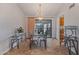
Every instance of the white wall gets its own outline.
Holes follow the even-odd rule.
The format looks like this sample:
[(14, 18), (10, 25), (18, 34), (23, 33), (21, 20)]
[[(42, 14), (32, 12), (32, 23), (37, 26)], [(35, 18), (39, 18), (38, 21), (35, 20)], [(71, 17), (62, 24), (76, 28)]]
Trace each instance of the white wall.
[[(57, 18), (57, 22), (59, 22), (60, 15), (61, 16), (65, 15), (64, 16), (64, 17), (65, 25), (64, 23), (65, 26), (70, 25), (75, 26), (73, 25), (79, 26), (79, 5), (77, 4), (76, 3), (75, 7), (74, 7), (70, 9), (69, 10), (67, 5), (62, 12), (61, 12)], [(59, 40), (59, 23), (57, 23), (57, 37)]]
[(57, 31), (56, 27), (56, 23), (57, 19), (56, 18), (52, 18), (52, 38), (55, 39), (56, 39), (56, 31)]
[(61, 12), (58, 17), (59, 19), (59, 17), (64, 15), (65, 22), (65, 26), (68, 25), (79, 25), (79, 19), (78, 21), (79, 17), (79, 5), (77, 3), (75, 6), (70, 9), (69, 9), (67, 5), (64, 9), (65, 10)]
[(26, 37), (28, 37), (28, 17), (25, 17), (25, 25)]
[(65, 25), (75, 25), (79, 26), (79, 6), (76, 6), (71, 9), (72, 10), (66, 11), (68, 12), (64, 14), (65, 18), (64, 16), (65, 20)]
[(13, 33), (15, 29), (16, 28), (20, 26), (22, 26), (24, 29), (24, 16), (20, 9), (19, 10), (18, 6), (15, 5), (17, 4), (0, 4), (0, 54), (2, 54), (8, 50), (9, 48), (9, 41), (10, 39), (9, 38)]

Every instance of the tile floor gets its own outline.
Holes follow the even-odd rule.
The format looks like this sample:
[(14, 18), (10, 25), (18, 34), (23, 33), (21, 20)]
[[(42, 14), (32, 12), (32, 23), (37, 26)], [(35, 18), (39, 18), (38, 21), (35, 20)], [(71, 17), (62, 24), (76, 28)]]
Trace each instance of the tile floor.
[(22, 41), (20, 45), (20, 48), (19, 49), (15, 48), (11, 50), (4, 54), (7, 55), (68, 55), (68, 51), (67, 48), (65, 48), (62, 44), (61, 48), (59, 45), (59, 41), (54, 39), (53, 41), (52, 39), (52, 43), (51, 47), (46, 49), (42, 48), (34, 48), (30, 50), (29, 49), (29, 40), (28, 39), (23, 41)]

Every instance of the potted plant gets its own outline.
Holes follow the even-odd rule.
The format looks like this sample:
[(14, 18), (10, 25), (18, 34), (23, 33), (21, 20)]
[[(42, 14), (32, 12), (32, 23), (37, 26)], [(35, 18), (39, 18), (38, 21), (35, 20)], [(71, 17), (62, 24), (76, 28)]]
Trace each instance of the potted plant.
[(23, 29), (24, 28), (20, 27), (17, 29), (18, 33), (23, 33)]

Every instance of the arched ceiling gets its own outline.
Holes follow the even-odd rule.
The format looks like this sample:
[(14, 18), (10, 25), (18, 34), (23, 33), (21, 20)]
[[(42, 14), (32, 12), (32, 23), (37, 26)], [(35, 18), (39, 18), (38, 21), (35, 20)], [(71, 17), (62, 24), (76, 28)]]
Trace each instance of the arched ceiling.
[[(67, 3), (45, 3), (41, 4), (42, 6), (41, 7), (42, 11), (42, 15), (45, 17), (54, 17), (58, 15), (64, 8), (65, 7), (70, 4)], [(39, 3), (19, 3), (18, 5), (21, 10), (23, 11), (25, 16), (38, 16), (38, 13)]]

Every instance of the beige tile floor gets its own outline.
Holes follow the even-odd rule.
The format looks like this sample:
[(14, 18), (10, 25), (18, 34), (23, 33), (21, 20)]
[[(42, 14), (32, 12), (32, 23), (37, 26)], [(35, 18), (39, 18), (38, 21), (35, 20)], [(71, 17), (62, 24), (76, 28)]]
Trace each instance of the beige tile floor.
[(7, 55), (68, 55), (68, 51), (67, 48), (65, 48), (62, 44), (61, 48), (59, 45), (59, 41), (57, 40), (52, 40), (52, 47), (46, 49), (42, 48), (34, 48), (30, 50), (29, 49), (29, 40), (24, 40), (26, 41), (21, 42), (20, 47), (19, 49), (15, 48), (11, 50), (4, 54)]

